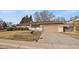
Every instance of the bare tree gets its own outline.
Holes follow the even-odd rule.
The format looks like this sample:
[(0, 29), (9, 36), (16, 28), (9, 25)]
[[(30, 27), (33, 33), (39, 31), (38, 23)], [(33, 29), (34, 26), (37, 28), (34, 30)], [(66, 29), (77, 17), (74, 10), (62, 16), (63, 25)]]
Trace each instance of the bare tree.
[(79, 18), (79, 16), (73, 16), (75, 17), (71, 17), (70, 20), (71, 21), (75, 20)]
[(7, 25), (5, 21), (3, 21), (0, 17), (0, 29), (6, 29)]
[(12, 25), (12, 22), (7, 22), (7, 25), (8, 27), (12, 27), (13, 23)]
[(34, 17), (36, 22), (40, 22), (40, 12), (35, 12), (34, 16), (35, 15), (35, 17)]
[(61, 22), (66, 23), (66, 19), (63, 17), (57, 17), (56, 21), (57, 21)]
[(46, 10), (43, 10), (45, 11), (37, 12), (35, 14), (35, 20), (38, 21), (43, 21), (41, 22), (46, 21), (51, 21), (52, 18), (56, 16), (54, 15), (50, 12)]

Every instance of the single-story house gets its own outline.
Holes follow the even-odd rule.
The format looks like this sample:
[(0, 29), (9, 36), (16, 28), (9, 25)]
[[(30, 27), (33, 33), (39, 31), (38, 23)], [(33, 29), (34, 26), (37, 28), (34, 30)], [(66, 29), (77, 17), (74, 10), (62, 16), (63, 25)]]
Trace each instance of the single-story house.
[(42, 28), (42, 31), (45, 32), (63, 32), (63, 27), (64, 23), (63, 22), (55, 21), (49, 21), (45, 22), (39, 22), (41, 23), (37, 22), (32, 23), (32, 27), (38, 27)]
[(63, 27), (64, 23), (59, 21), (47, 21), (43, 22), (32, 22), (29, 24), (20, 24), (15, 27), (19, 28), (23, 28), (27, 27), (33, 29), (34, 31), (34, 27), (36, 29), (40, 29), (41, 31), (41, 28), (43, 32), (63, 32)]

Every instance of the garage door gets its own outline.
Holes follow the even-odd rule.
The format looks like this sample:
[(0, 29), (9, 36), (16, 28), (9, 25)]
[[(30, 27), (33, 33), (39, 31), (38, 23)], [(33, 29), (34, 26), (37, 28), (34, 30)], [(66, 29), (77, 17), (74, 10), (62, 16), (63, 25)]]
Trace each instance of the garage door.
[(58, 25), (44, 25), (43, 29), (45, 33), (46, 32), (58, 32)]

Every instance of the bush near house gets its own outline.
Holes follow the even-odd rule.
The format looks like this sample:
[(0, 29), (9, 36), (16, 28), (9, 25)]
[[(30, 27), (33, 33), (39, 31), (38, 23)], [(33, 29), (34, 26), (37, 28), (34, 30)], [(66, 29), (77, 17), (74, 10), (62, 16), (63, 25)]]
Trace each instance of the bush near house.
[(39, 31), (31, 31), (31, 33), (33, 36), (33, 40), (37, 42), (38, 42), (39, 37), (40, 39), (41, 32)]
[(14, 27), (7, 27), (6, 29), (7, 31), (11, 31), (22, 30), (20, 31), (25, 30), (30, 30), (26, 27), (27, 28), (22, 28), (18, 27), (20, 28)]

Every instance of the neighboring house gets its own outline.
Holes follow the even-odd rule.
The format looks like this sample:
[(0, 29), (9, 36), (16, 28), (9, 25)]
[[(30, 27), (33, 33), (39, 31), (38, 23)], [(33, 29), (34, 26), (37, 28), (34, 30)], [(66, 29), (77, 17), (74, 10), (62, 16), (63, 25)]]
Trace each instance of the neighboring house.
[(27, 29), (29, 28), (27, 27), (31, 25), (29, 23), (25, 24), (26, 23), (22, 24), (17, 24), (16, 26), (16, 30), (23, 30), (21, 29), (25, 30)]
[(65, 25), (64, 26), (64, 32), (78, 32), (79, 30), (79, 19), (75, 19), (75, 20), (70, 21)]
[(75, 19), (77, 20), (73, 20), (70, 25), (72, 28), (73, 33), (74, 32), (78, 32), (79, 30), (79, 19)]

